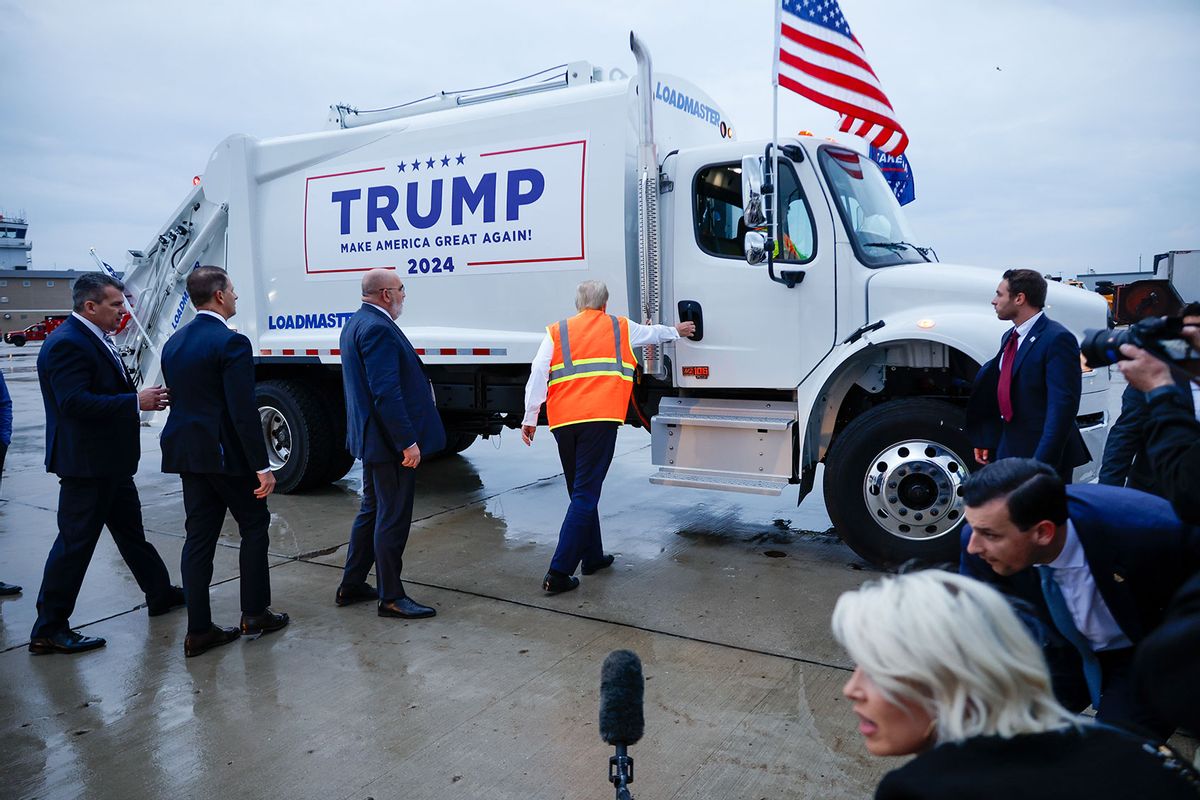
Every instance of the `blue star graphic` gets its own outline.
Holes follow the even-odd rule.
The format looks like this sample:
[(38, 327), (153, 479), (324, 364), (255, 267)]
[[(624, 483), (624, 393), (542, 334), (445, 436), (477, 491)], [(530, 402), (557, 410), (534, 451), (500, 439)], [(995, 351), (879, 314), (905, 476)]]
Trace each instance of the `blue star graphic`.
[(419, 160), (414, 160), (414, 162), (412, 162), (412, 166), (414, 170), (414, 171), (418, 171), (420, 167), (420, 163)]
[(448, 156), (444, 155), (442, 159), (441, 160), (441, 165), (444, 167), (449, 166), (449, 162), (450, 160)]
[(456, 163), (459, 165), (463, 164), (465, 160), (465, 156), (460, 152), (456, 159)]
[(403, 162), (402, 162), (396, 166), (398, 166), (398, 171), (401, 172), (405, 172), (407, 164)]
[(426, 164), (428, 168), (433, 168), (435, 164), (434, 160), (430, 157), (426, 163)]

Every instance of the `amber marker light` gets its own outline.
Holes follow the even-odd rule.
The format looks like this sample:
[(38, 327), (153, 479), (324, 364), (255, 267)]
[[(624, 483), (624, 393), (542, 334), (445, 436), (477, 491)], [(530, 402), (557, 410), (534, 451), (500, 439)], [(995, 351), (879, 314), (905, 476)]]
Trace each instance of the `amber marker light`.
[(811, 137), (815, 134), (808, 130), (801, 130), (796, 134), (799, 136), (807, 136)]
[(927, 330), (935, 327), (935, 321), (931, 319), (919, 319), (916, 324), (918, 328)]

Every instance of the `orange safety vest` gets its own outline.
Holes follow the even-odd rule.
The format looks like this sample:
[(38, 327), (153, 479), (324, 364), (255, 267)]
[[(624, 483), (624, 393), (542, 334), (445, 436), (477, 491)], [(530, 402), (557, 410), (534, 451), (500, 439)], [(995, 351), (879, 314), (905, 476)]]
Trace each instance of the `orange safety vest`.
[(587, 309), (572, 317), (549, 326), (547, 330), (553, 343), (547, 395), (547, 418), (551, 429), (570, 424), (599, 421), (625, 422), (637, 362), (631, 347), (627, 319), (606, 314), (598, 310)]

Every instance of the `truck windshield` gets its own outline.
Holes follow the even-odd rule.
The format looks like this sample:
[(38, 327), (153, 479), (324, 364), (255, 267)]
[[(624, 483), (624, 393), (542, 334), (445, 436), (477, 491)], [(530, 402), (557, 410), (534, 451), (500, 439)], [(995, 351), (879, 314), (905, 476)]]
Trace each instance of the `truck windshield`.
[(867, 157), (846, 148), (827, 146), (820, 149), (819, 161), (835, 199), (843, 222), (859, 260), (868, 267), (888, 266), (897, 264), (923, 262), (928, 260), (911, 244), (914, 240), (902, 209), (876, 164)]

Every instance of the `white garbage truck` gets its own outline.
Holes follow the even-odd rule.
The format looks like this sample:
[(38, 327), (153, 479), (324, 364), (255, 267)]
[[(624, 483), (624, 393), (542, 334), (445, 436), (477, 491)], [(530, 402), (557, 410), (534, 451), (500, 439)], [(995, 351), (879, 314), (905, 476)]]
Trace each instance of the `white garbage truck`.
[[(546, 325), (571, 314), (575, 287), (583, 279), (603, 279), (610, 291), (609, 311), (647, 322), (695, 321), (695, 336), (643, 352), (627, 423), (648, 429), (656, 485), (770, 494), (796, 486), (803, 501), (822, 462), (825, 501), (838, 535), (860, 555), (877, 564), (956, 557), (963, 479), (974, 465), (964, 430), (964, 407), (978, 366), (995, 354), (1004, 327), (989, 307), (1000, 271), (936, 262), (918, 241), (876, 164), (851, 146), (804, 135), (769, 144), (740, 141), (721, 107), (689, 80), (654, 71), (646, 48), (631, 34), (638, 72), (632, 77), (572, 62), (553, 79), (436, 96), (372, 113), (334, 105), (326, 131), (270, 139), (233, 135), (218, 145), (191, 190), (146, 248), (132, 251), (124, 276), (135, 319), (119, 340), (130, 370), (145, 385), (160, 381), (159, 353), (166, 339), (195, 313), (184, 293), (185, 276), (198, 264), (227, 268), (240, 296), (235, 326), (253, 342), (264, 438), (282, 491), (299, 491), (341, 478), (353, 464), (345, 448), (339, 330), (358, 305), (360, 275), (376, 266), (398, 270), (409, 295), (399, 323), (424, 359), (453, 452), (521, 423), (524, 384)], [(1106, 302), (1091, 292), (1051, 283), (1047, 312), (1075, 332), (1105, 326)], [(1079, 425), (1094, 457), (1102, 451), (1108, 372), (1084, 369)]]

